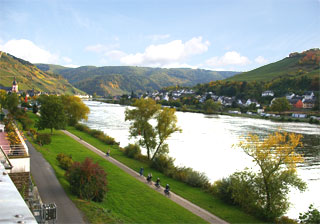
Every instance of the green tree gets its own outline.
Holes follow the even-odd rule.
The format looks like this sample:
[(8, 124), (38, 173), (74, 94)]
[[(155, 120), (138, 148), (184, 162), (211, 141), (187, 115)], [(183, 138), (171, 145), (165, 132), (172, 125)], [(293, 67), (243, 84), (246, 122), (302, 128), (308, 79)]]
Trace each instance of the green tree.
[(7, 94), (5, 90), (0, 90), (0, 113), (2, 110), (3, 107), (4, 109), (6, 102)]
[[(139, 145), (147, 149), (147, 153), (148, 159), (154, 160), (157, 155), (167, 153), (168, 151), (168, 146), (165, 142), (168, 137), (173, 133), (181, 130), (176, 126), (177, 120), (175, 113), (175, 109), (169, 108), (165, 108), (161, 109), (161, 105), (157, 104), (154, 100), (150, 99), (139, 99), (132, 105), (137, 108), (131, 109), (126, 109), (125, 114), (125, 120), (132, 121), (130, 128), (130, 137), (138, 138)], [(150, 122), (153, 119), (157, 120), (155, 128)]]
[[(296, 147), (302, 146), (301, 140), (302, 136), (301, 135), (276, 132), (262, 140), (261, 141), (257, 135), (249, 135), (245, 140), (240, 142), (238, 145), (248, 155), (253, 158), (254, 163), (258, 166), (259, 170), (256, 174), (248, 171), (241, 172), (235, 176), (235, 184), (233, 189), (238, 189), (238, 193), (234, 190), (233, 195), (236, 202), (251, 208), (255, 208), (261, 211), (265, 218), (273, 221), (277, 217), (285, 213), (289, 206), (287, 195), (289, 191), (289, 186), (295, 187), (302, 191), (306, 189), (306, 184), (296, 175), (296, 164), (303, 161), (302, 156), (295, 151)], [(242, 186), (242, 191), (238, 188)]]
[(50, 96), (42, 97), (41, 100), (40, 117), (37, 123), (37, 127), (40, 129), (44, 129), (47, 128), (51, 129), (51, 134), (53, 133), (53, 129), (63, 129), (66, 125), (66, 123), (67, 119), (65, 114), (64, 107), (61, 100), (62, 99), (57, 96), (51, 95)]
[(65, 96), (61, 96), (61, 98), (64, 108), (65, 113), (67, 117), (68, 123), (70, 125), (74, 125), (78, 123), (81, 119), (83, 119), (87, 120), (88, 118), (88, 114), (90, 113), (90, 109), (85, 105), (79, 97), (74, 96), (70, 96), (64, 95)]
[(215, 102), (211, 99), (207, 99), (209, 100), (206, 100), (203, 106), (205, 113), (209, 113), (209, 114), (219, 110), (220, 108), (220, 104)]
[(280, 97), (282, 98), (277, 98), (272, 102), (271, 109), (272, 111), (283, 112), (288, 110), (292, 107), (291, 106), (289, 102), (285, 97)]
[(15, 93), (11, 93), (10, 95), (9, 93), (6, 99), (6, 107), (9, 111), (11, 114), (15, 114), (17, 112), (19, 103), (19, 99), (17, 94)]

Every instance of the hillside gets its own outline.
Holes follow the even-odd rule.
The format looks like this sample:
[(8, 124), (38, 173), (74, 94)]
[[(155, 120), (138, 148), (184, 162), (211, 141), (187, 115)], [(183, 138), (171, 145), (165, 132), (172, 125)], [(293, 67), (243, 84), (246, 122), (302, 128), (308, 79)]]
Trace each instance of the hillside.
[(233, 81), (269, 81), (285, 77), (292, 77), (294, 78), (305, 75), (311, 77), (320, 75), (319, 63), (320, 61), (320, 51), (317, 47), (317, 49), (312, 49), (305, 51), (301, 53), (292, 53), (287, 57), (281, 60), (258, 68), (248, 72), (241, 73), (227, 79)]
[(221, 80), (237, 74), (237, 72), (222, 72), (199, 69), (193, 69), (181, 68), (173, 69), (155, 68), (126, 66), (108, 66), (102, 67), (88, 66), (84, 66), (77, 68), (67, 68), (55, 65), (37, 64), (38, 67), (44, 71), (52, 72), (63, 76), (71, 83), (78, 88), (91, 94), (96, 93), (99, 95), (119, 95), (133, 91), (137, 93), (142, 92), (158, 90), (164, 87), (180, 85), (181, 86), (193, 86), (199, 83), (205, 83), (216, 80)]
[(59, 75), (56, 75), (44, 72), (31, 63), (15, 57), (9, 54), (0, 51), (0, 86), (6, 87), (10, 87), (15, 76), (19, 86), (19, 90), (23, 90), (22, 91), (34, 89), (38, 91), (45, 92), (57, 93), (62, 94), (69, 94), (84, 93), (77, 89), (70, 84), (66, 79)]

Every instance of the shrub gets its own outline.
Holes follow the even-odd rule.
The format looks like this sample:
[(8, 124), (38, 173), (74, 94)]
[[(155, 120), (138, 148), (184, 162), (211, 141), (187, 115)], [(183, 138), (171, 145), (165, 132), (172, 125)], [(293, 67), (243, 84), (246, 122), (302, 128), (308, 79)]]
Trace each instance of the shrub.
[(59, 164), (60, 167), (65, 170), (68, 170), (73, 164), (72, 156), (71, 155), (67, 155), (63, 153), (61, 153), (57, 155), (56, 159), (58, 160)]
[(286, 216), (282, 216), (282, 217), (276, 219), (275, 222), (277, 224), (297, 224), (299, 223), (295, 220), (291, 219), (290, 218)]
[(51, 143), (51, 135), (46, 133), (38, 133), (36, 139), (37, 144), (42, 145), (46, 145)]
[(157, 170), (166, 174), (169, 174), (173, 172), (171, 171), (175, 169), (174, 164), (174, 159), (168, 156), (164, 155), (159, 155), (152, 161), (151, 166), (153, 168), (157, 169)]
[(80, 198), (100, 202), (102, 201), (107, 190), (107, 185), (106, 174), (104, 170), (96, 163), (94, 164), (92, 160), (87, 158), (81, 163), (75, 161), (70, 168), (65, 174), (69, 183), (70, 183), (71, 191)]
[(301, 213), (300, 212), (299, 217), (300, 223), (310, 224), (319, 223), (320, 223), (320, 211), (313, 207), (312, 203), (309, 207), (309, 210), (303, 214)]
[(210, 184), (208, 179), (206, 175), (203, 173), (196, 171), (191, 168), (183, 167), (178, 167), (180, 168), (175, 168), (175, 170), (172, 174), (172, 176), (173, 178), (181, 181), (186, 183), (191, 186), (196, 187), (209, 188)]
[(74, 127), (78, 130), (89, 134), (94, 137), (98, 139), (104, 143), (110, 145), (114, 145), (118, 144), (115, 140), (115, 139), (109, 136), (104, 134), (104, 132), (95, 129), (91, 129), (87, 126), (82, 124), (76, 124)]
[(247, 212), (256, 216), (256, 217), (260, 217), (268, 220), (273, 222), (273, 218), (280, 216), (282, 214), (266, 214), (262, 205), (264, 199), (264, 195), (259, 192), (259, 183), (256, 182), (257, 178), (256, 174), (246, 170), (241, 172), (237, 172), (233, 174), (229, 177), (231, 182), (230, 187), (232, 195), (232, 199), (234, 200), (235, 204), (237, 204), (241, 207)]
[(94, 129), (91, 129), (90, 131), (90, 135), (96, 138), (100, 138), (99, 137), (104, 135), (104, 133), (102, 131)]
[(138, 158), (141, 154), (141, 150), (139, 145), (135, 144), (130, 144), (124, 148), (124, 154), (129, 157), (132, 158)]
[(88, 133), (89, 128), (87, 128), (89, 127), (83, 124), (77, 123), (79, 124), (77, 124), (74, 126), (77, 130), (82, 131)]
[(11, 146), (12, 145), (17, 145), (21, 144), (21, 142), (18, 136), (15, 131), (11, 131), (7, 133), (7, 138), (9, 141)]
[(234, 204), (234, 199), (233, 201), (232, 194), (231, 179), (229, 176), (228, 178), (224, 178), (215, 182), (214, 183), (211, 189), (212, 194), (216, 196), (220, 199), (227, 203), (232, 204)]

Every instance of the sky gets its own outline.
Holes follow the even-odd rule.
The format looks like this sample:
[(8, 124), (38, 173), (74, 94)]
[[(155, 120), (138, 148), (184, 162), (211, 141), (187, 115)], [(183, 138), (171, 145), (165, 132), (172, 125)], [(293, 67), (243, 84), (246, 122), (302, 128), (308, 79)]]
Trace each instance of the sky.
[(241, 71), (247, 71), (282, 59), (292, 53), (320, 47), (320, 0), (163, 0), (33, 0), (0, 0), (0, 50), (34, 63), (42, 63), (57, 64), (69, 67), (75, 67), (88, 65), (101, 66), (115, 66), (122, 65), (173, 68), (177, 67), (198, 68), (214, 70)]

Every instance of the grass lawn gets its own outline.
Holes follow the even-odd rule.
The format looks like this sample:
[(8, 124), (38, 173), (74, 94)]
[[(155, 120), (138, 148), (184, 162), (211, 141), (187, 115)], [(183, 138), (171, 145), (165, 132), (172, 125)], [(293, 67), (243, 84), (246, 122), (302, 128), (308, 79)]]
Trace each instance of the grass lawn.
[[(92, 152), (76, 141), (59, 131), (54, 131), (51, 144), (40, 147), (34, 144), (38, 151), (40, 151), (45, 158), (51, 165), (55, 171), (58, 179), (69, 196), (84, 213), (90, 223), (166, 223), (205, 223), (205, 221), (168, 199), (162, 194), (160, 194), (149, 187), (145, 184), (138, 181), (114, 165)], [(65, 171), (59, 167), (55, 156), (60, 153), (71, 154), (74, 161), (82, 161), (87, 157), (92, 159), (105, 169), (107, 173), (108, 187), (108, 191), (102, 203), (91, 202), (80, 200), (71, 194), (69, 189), (69, 185), (64, 176)], [(45, 132), (49, 133), (49, 129)]]
[(88, 134), (77, 130), (73, 127), (68, 127), (67, 130), (81, 138), (102, 151), (106, 152), (109, 148), (112, 157), (123, 163), (134, 170), (139, 171), (140, 167), (144, 167), (144, 174), (146, 175), (151, 172), (155, 180), (159, 176), (162, 185), (169, 183), (172, 191), (177, 194), (194, 203), (210, 212), (231, 223), (261, 223), (264, 222), (254, 217), (243, 212), (238, 208), (234, 206), (231, 206), (214, 197), (210, 194), (204, 191), (199, 188), (195, 188), (181, 182), (168, 177), (157, 171), (149, 167), (148, 164), (132, 159), (127, 157), (120, 151), (118, 146), (113, 146), (107, 145), (98, 140), (94, 138)]

